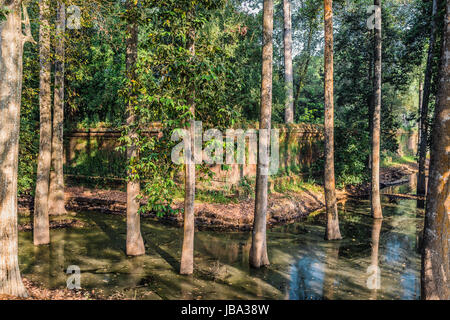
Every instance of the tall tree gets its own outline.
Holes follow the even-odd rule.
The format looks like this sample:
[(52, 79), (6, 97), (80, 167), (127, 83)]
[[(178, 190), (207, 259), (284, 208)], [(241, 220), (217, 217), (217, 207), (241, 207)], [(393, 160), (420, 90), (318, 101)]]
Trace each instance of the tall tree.
[(40, 139), (35, 198), (34, 213), (34, 245), (48, 244), (50, 242), (49, 223), (48, 201), (51, 160), (51, 147), (52, 133), (51, 110), (51, 63), (50, 40), (50, 9), (48, 0), (39, 0), (40, 16), (39, 42), (40, 68), (40, 91), (39, 95), (40, 113)]
[(325, 158), (324, 181), (327, 221), (325, 239), (330, 240), (337, 240), (342, 238), (340, 232), (336, 197), (335, 186), (334, 151), (334, 93), (333, 74), (334, 70), (333, 59), (333, 27), (332, 0), (324, 0), (324, 28), (325, 38), (324, 61), (324, 75), (325, 79), (324, 84), (324, 105), (325, 111), (324, 120), (325, 142)]
[[(194, 257), (195, 215), (194, 217), (195, 207), (196, 174), (195, 161), (195, 108), (195, 89), (193, 86), (190, 91), (190, 95), (186, 98), (189, 106), (190, 118), (188, 132), (189, 132), (188, 145), (185, 151), (185, 190), (184, 213), (184, 233), (180, 269), (180, 273), (183, 274), (188, 275), (193, 273)], [(191, 26), (188, 35), (188, 49), (190, 53), (190, 62), (192, 62), (195, 55), (195, 30)], [(189, 11), (189, 20), (193, 20), (195, 15), (193, 11)], [(194, 83), (191, 78), (190, 84)]]
[(283, 0), (284, 24), (284, 56), (285, 78), (285, 123), (294, 123), (294, 103), (293, 80), (293, 72), (292, 49), (292, 32), (291, 9), (291, 5), (290, 0)]
[(252, 244), (249, 257), (249, 262), (252, 267), (259, 268), (265, 265), (269, 265), (269, 261), (267, 252), (266, 229), (266, 221), (268, 197), (268, 190), (269, 152), (271, 124), (272, 102), (273, 44), (273, 0), (264, 0), (263, 7), (263, 31), (262, 66), (261, 99), (260, 122), (259, 126), (260, 132), (259, 136), (256, 186), (255, 207), (252, 237)]
[(418, 128), (418, 140), (420, 144), (421, 136), (421, 125), (422, 127), (421, 118), (423, 102), (423, 86), (422, 79), (419, 79), (419, 102), (418, 107), (419, 111)]
[[(126, 123), (128, 132), (127, 161), (131, 165), (137, 162), (139, 156), (136, 144), (137, 138), (136, 114), (135, 109), (137, 102), (137, 79), (136, 66), (138, 54), (138, 18), (139, 10), (137, 6), (137, 1), (131, 0), (127, 0), (126, 5), (127, 32), (126, 35), (126, 68), (128, 84), (127, 118)], [(140, 193), (140, 185), (139, 178), (132, 169), (128, 171), (127, 194), (127, 227), (126, 250), (128, 256), (137, 256), (145, 254), (145, 249), (140, 226), (140, 215), (139, 211), (140, 203), (138, 197)]]
[(417, 194), (423, 196), (426, 194), (426, 178), (425, 173), (428, 139), (429, 135), (428, 132), (429, 128), (428, 121), (428, 114), (432, 75), (433, 63), (433, 56), (435, 44), (437, 5), (437, 0), (433, 0), (432, 7), (432, 12), (430, 34), (427, 61), (423, 89), (423, 99), (421, 113), (420, 125), (419, 158), (419, 170), (417, 188)]
[(380, 191), (380, 183), (379, 178), (380, 174), (380, 150), (381, 128), (381, 85), (382, 81), (381, 77), (382, 59), (381, 17), (381, 0), (374, 0), (375, 11), (374, 46), (374, 83), (373, 88), (374, 92), (373, 105), (372, 136), (371, 175), (371, 213), (374, 218), (383, 218), (382, 213)]
[[(2, 0), (1, 4), (4, 17), (0, 23), (0, 186), (0, 244), (0, 294), (5, 294), (22, 297), (26, 297), (27, 293), (21, 278), (18, 261), (17, 197), (18, 157), (21, 99), (22, 92), (23, 46), (28, 41), (33, 42), (28, 14), (21, 0), (8, 1)], [(25, 26), (25, 36), (22, 32), (23, 22)], [(23, 8), (24, 20), (22, 20), (21, 4)]]
[(64, 199), (63, 153), (63, 137), (64, 115), (64, 74), (65, 46), (64, 41), (65, 25), (66, 21), (65, 16), (65, 4), (62, 2), (58, 2), (57, 18), (56, 37), (57, 44), (55, 50), (55, 77), (54, 96), (53, 119), (52, 152), (51, 155), (52, 169), (50, 173), (50, 189), (48, 209), (50, 215), (60, 215), (66, 213)]
[(450, 226), (449, 216), (450, 208), (450, 120), (450, 102), (449, 98), (450, 86), (450, 0), (446, 0), (446, 11), (443, 34), (443, 41), (441, 57), (441, 63), (433, 129), (432, 134), (432, 145), (428, 189), (422, 251), (421, 289), (422, 299), (433, 300), (437, 299), (450, 300), (450, 294), (449, 290), (450, 284), (449, 260), (450, 252), (449, 248)]

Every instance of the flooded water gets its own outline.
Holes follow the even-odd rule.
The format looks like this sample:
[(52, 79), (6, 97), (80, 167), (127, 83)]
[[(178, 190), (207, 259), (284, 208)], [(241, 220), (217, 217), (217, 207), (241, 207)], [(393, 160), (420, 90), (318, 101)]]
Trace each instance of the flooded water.
[(140, 299), (420, 299), (420, 257), (418, 246), (423, 226), (423, 214), (412, 200), (390, 200), (383, 196), (383, 221), (375, 221), (370, 216), (370, 202), (363, 200), (351, 200), (339, 205), (342, 240), (335, 242), (324, 242), (325, 222), (323, 213), (293, 224), (273, 228), (268, 233), (268, 250), (271, 267), (259, 270), (249, 269), (248, 258), (251, 241), (251, 233), (197, 232), (195, 240), (195, 274), (189, 277), (178, 275), (182, 241), (182, 230), (160, 224), (152, 220), (142, 219), (142, 229), (147, 255), (128, 259), (125, 254), (126, 225), (124, 217), (92, 213), (79, 213), (76, 218), (86, 223), (88, 227), (51, 230), (52, 245), (37, 248), (32, 245), (32, 232), (21, 232), (19, 242), (21, 271), (27, 278), (37, 281), (50, 288), (64, 288), (69, 275), (65, 272), (72, 264), (81, 268), (81, 287), (110, 296)]

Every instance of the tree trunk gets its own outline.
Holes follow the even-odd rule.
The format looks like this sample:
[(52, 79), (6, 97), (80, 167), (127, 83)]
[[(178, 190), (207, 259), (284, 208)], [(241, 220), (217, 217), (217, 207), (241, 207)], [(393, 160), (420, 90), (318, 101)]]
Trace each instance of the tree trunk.
[[(368, 79), (371, 86), (372, 86), (368, 101), (368, 105), (369, 129), (369, 138), (372, 142), (373, 124), (374, 102), (373, 86), (374, 84), (374, 55), (372, 54), (370, 56)], [(374, 52), (374, 34), (373, 29), (370, 34), (370, 42), (372, 45), (372, 53), (375, 53)], [(372, 155), (373, 154), (369, 153), (368, 162), (368, 167), (371, 171), (372, 161)]]
[[(128, 0), (126, 4), (128, 17), (126, 47), (126, 64), (127, 76), (129, 83), (129, 91), (127, 117), (127, 125), (130, 143), (127, 147), (127, 161), (129, 165), (135, 165), (139, 156), (137, 147), (135, 143), (138, 138), (136, 130), (136, 120), (135, 109), (137, 97), (136, 80), (137, 77), (136, 72), (137, 52), (138, 38), (137, 9), (133, 0)], [(139, 215), (140, 202), (138, 198), (140, 191), (140, 184), (138, 178), (130, 169), (128, 173), (127, 192), (127, 228), (126, 251), (127, 255), (132, 256), (145, 255), (145, 249), (140, 226), (140, 213)]]
[(2, 6), (9, 10), (0, 24), (0, 186), (0, 243), (0, 294), (4, 294), (22, 297), (26, 297), (27, 293), (22, 281), (19, 268), (18, 257), (17, 197), (18, 152), (19, 140), (20, 113), (22, 84), (23, 56), (23, 46), (26, 41), (32, 41), (28, 16), (26, 9), (24, 7), (24, 14), (27, 36), (22, 35), (21, 0), (10, 1), (8, 5), (2, 2)]
[(57, 43), (55, 51), (55, 80), (54, 97), (53, 120), (52, 153), (52, 170), (50, 174), (49, 215), (61, 215), (66, 213), (65, 207), (64, 190), (63, 163), (64, 150), (63, 145), (64, 108), (64, 67), (65, 49), (64, 45), (65, 21), (65, 3), (58, 2), (59, 11), (58, 9), (56, 35)]
[(426, 167), (426, 160), (428, 140), (428, 114), (431, 85), (433, 62), (433, 56), (435, 43), (436, 23), (435, 21), (437, 12), (437, 0), (433, 0), (432, 9), (431, 31), (429, 43), (427, 62), (425, 73), (423, 95), (423, 100), (421, 114), (421, 121), (419, 149), (419, 170), (417, 188), (417, 194), (420, 196), (426, 196), (426, 177), (425, 173)]
[(419, 103), (418, 107), (419, 111), (418, 130), (418, 143), (419, 145), (417, 150), (421, 149), (420, 148), (421, 134), (421, 129), (422, 123), (421, 118), (423, 103), (423, 85), (421, 79), (419, 81)]
[(333, 76), (334, 69), (333, 62), (333, 33), (332, 0), (324, 0), (324, 17), (325, 37), (324, 66), (325, 86), (324, 90), (325, 94), (324, 98), (325, 116), (324, 130), (325, 132), (325, 159), (324, 182), (327, 220), (327, 224), (325, 238), (327, 240), (338, 240), (342, 238), (340, 232), (337, 206), (335, 190), (334, 150), (334, 99)]
[(446, 0), (446, 13), (444, 25), (441, 65), (439, 80), (439, 87), (437, 95), (433, 130), (432, 135), (432, 143), (428, 190), (423, 240), (422, 255), (421, 289), (422, 299), (433, 300), (437, 299), (446, 300), (450, 299), (449, 289), (450, 285), (449, 259), (450, 255), (449, 247), (450, 225), (449, 219), (450, 205), (450, 130), (450, 102), (449, 97), (450, 88), (450, 0)]
[(292, 32), (291, 11), (291, 7), (290, 0), (283, 0), (284, 20), (284, 55), (285, 77), (285, 122), (288, 124), (294, 122), (294, 104), (293, 81), (293, 73), (292, 50)]
[(48, 202), (50, 170), (51, 164), (51, 146), (52, 134), (51, 111), (51, 94), (50, 90), (51, 72), (50, 31), (49, 14), (50, 16), (49, 0), (39, 0), (40, 14), (40, 28), (39, 32), (40, 56), (40, 91), (39, 95), (40, 107), (40, 141), (36, 185), (34, 215), (34, 245), (48, 244), (50, 242)]
[[(180, 274), (189, 275), (193, 273), (194, 261), (194, 247), (195, 225), (195, 217), (194, 213), (195, 207), (196, 178), (195, 157), (196, 150), (195, 149), (195, 86), (192, 87), (192, 95), (187, 99), (190, 106), (190, 110), (191, 116), (189, 130), (189, 144), (185, 151), (186, 152), (185, 161), (185, 190), (184, 213), (184, 231), (180, 269)], [(195, 54), (195, 30), (191, 29), (188, 34), (189, 42), (188, 48), (191, 55), (191, 61)]]
[(255, 207), (254, 219), (252, 235), (252, 244), (249, 257), (249, 262), (252, 267), (259, 268), (262, 266), (269, 265), (269, 261), (267, 253), (266, 234), (266, 223), (268, 195), (269, 148), (270, 141), (272, 98), (273, 35), (273, 0), (264, 0), (263, 11), (263, 38), (262, 61), (262, 75), (261, 98), (260, 123), (259, 127), (260, 131), (258, 147), (258, 159), (256, 184)]
[[(195, 124), (192, 118), (190, 122), (189, 133), (190, 137), (189, 145), (186, 149), (185, 168), (185, 190), (184, 213), (184, 231), (181, 260), (180, 269), (180, 274), (189, 275), (193, 273), (194, 257), (194, 247), (195, 225), (195, 217), (194, 213), (195, 205), (195, 182), (196, 178), (195, 163), (195, 145), (194, 141), (195, 133)], [(190, 113), (195, 114), (195, 106), (191, 103)]]
[(381, 75), (382, 49), (381, 26), (381, 0), (374, 0), (374, 4), (378, 13), (376, 13), (376, 19), (380, 20), (375, 23), (374, 34), (374, 39), (375, 43), (374, 50), (374, 96), (372, 128), (372, 145), (371, 168), (372, 175), (371, 182), (371, 212), (373, 218), (383, 218), (381, 204), (379, 175), (380, 171), (380, 150), (381, 118)]

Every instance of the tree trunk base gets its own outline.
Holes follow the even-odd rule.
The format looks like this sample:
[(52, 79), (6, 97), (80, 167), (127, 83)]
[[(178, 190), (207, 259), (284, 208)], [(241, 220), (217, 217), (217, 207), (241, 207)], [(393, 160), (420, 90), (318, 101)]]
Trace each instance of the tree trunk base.
[(126, 252), (127, 256), (138, 256), (145, 255), (145, 248), (142, 236), (139, 236), (139, 238), (135, 240), (129, 241), (127, 242), (126, 247)]

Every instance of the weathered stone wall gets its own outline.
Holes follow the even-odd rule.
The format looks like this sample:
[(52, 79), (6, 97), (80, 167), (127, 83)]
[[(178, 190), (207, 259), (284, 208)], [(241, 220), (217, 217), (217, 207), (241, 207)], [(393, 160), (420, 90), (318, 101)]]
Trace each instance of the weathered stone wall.
[[(79, 176), (110, 178), (125, 178), (125, 156), (116, 149), (119, 144), (118, 140), (121, 135), (120, 131), (105, 129), (92, 129), (85, 131), (77, 131), (66, 134), (65, 147), (65, 172), (72, 175)], [(278, 175), (282, 176), (292, 174), (300, 177), (302, 173), (315, 173), (314, 162), (322, 157), (323, 149), (323, 129), (322, 125), (300, 124), (280, 125), (276, 126), (279, 131), (279, 151), (280, 159)], [(256, 164), (235, 164), (223, 166), (211, 164), (210, 169), (214, 174), (214, 181), (230, 184), (236, 184), (244, 177), (253, 178), (256, 174)], [(397, 136), (399, 144), (398, 154), (402, 156), (407, 155), (412, 156), (416, 154), (418, 138), (417, 131), (399, 131)], [(158, 129), (148, 130), (149, 134), (156, 135), (160, 133)], [(248, 144), (246, 146), (248, 152)]]
[[(93, 129), (84, 131), (75, 131), (65, 135), (65, 172), (72, 175), (117, 178), (123, 178), (125, 173), (125, 159), (123, 154), (115, 149), (119, 144), (118, 140), (121, 135), (120, 131), (104, 129)], [(292, 172), (296, 174), (311, 172), (313, 163), (322, 155), (323, 127), (319, 125), (303, 124), (287, 125), (276, 126), (279, 131), (279, 150), (280, 160), (278, 173), (282, 175)], [(209, 169), (215, 174), (213, 180), (233, 184), (237, 183), (244, 177), (256, 177), (256, 164), (235, 164), (226, 166), (212, 165)], [(158, 129), (148, 130), (149, 134), (158, 134)]]
[(398, 143), (399, 144), (398, 153), (401, 156), (414, 156), (417, 154), (418, 148), (418, 134), (417, 130), (412, 130), (408, 131), (400, 130), (397, 135)]

